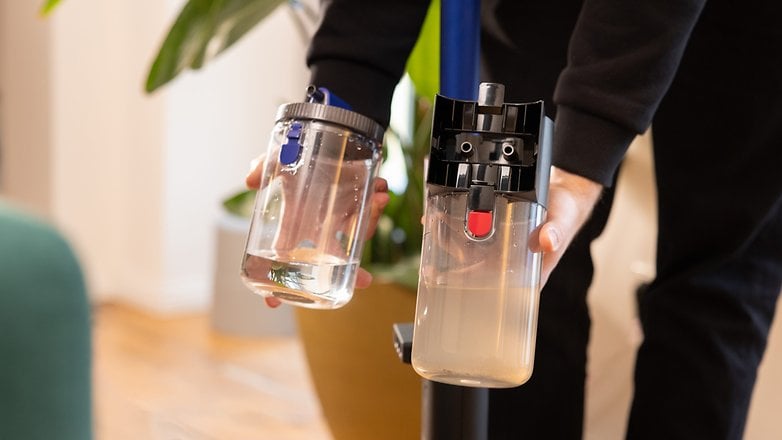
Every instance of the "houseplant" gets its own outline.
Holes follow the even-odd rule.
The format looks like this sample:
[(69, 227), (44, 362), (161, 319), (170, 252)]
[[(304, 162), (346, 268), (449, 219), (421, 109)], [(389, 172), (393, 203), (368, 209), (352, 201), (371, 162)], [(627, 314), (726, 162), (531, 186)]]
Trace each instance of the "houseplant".
[[(391, 199), (379, 224), (377, 232), (366, 248), (362, 264), (382, 277), (414, 289), (416, 285), (417, 256), (420, 252), (423, 181), (423, 158), (428, 149), (430, 123), (429, 104), (438, 87), (437, 63), (431, 62), (438, 59), (439, 25), (436, 14), (430, 12), (429, 17), (416, 47), (408, 62), (407, 70), (415, 87), (417, 95), (412, 139), (403, 140), (390, 129), (385, 142), (386, 148), (399, 148), (405, 159), (408, 186), (401, 192), (391, 191)], [(279, 7), (286, 4), (299, 13), (292, 16), (298, 20), (315, 20), (315, 13), (303, 1), (295, 0), (189, 0), (184, 6), (169, 31), (150, 69), (145, 86), (150, 93), (170, 82), (186, 69), (199, 69), (233, 44)], [(253, 192), (240, 191), (224, 201), (226, 211), (239, 215), (247, 215), (253, 200)], [(438, 10), (439, 2), (433, 2), (431, 10)], [(296, 27), (300, 30), (306, 26), (299, 23)]]
[[(366, 246), (362, 263), (379, 278), (391, 282), (375, 282), (370, 291), (358, 295), (343, 309), (328, 312), (296, 309), (300, 333), (324, 413), (334, 436), (339, 439), (415, 438), (419, 430), (420, 410), (420, 383), (412, 369), (398, 361), (391, 345), (391, 323), (412, 321), (415, 302), (414, 288), (417, 282), (418, 255), (420, 251), (423, 184), (423, 158), (428, 150), (430, 124), (430, 106), (427, 99), (437, 91), (437, 51), (439, 47), (439, 3), (434, 1), (419, 41), (408, 63), (408, 71), (419, 97), (415, 101), (413, 137), (406, 139), (390, 130), (384, 143), (387, 149), (398, 148), (404, 157), (407, 185), (404, 190), (390, 193), (391, 198), (373, 238)], [(189, 0), (173, 24), (155, 59), (146, 82), (147, 91), (152, 92), (170, 81), (186, 68), (198, 69), (238, 40), (270, 13), (284, 4), (284, 0)], [(251, 192), (240, 192), (223, 203), (227, 210), (247, 214), (254, 198)], [(287, 5), (305, 14), (313, 14), (302, 1), (289, 1)]]

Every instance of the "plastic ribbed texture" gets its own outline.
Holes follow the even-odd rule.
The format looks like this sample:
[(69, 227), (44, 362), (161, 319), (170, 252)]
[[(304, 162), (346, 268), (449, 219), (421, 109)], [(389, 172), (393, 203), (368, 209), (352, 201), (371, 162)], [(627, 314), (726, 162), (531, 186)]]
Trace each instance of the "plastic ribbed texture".
[(277, 122), (284, 119), (304, 119), (324, 121), (337, 124), (369, 137), (380, 143), (383, 137), (384, 131), (383, 127), (372, 119), (352, 111), (337, 107), (314, 103), (289, 103), (281, 106), (278, 110), (276, 117)]

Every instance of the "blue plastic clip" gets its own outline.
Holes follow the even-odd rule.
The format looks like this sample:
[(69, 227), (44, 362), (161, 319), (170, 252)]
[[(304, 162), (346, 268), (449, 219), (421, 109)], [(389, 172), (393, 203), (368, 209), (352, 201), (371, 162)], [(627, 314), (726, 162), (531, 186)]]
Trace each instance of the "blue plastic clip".
[(325, 87), (322, 87), (318, 89), (325, 94), (324, 104), (342, 108), (348, 110), (352, 110), (351, 106), (345, 101), (333, 93)]
[(307, 96), (306, 101), (308, 102), (339, 107), (348, 110), (352, 110), (351, 106), (345, 101), (333, 93), (328, 89), (324, 87), (317, 87), (312, 85), (307, 88)]
[(279, 158), (281, 164), (288, 165), (295, 163), (299, 158), (302, 148), (300, 141), (302, 127), (300, 123), (294, 122), (289, 129), (287, 135), (287, 142), (282, 145)]

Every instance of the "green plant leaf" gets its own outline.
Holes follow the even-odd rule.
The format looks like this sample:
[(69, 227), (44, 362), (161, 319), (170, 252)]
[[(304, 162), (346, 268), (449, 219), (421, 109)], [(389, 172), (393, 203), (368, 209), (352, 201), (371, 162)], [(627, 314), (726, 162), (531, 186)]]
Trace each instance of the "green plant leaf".
[(440, 39), (440, 0), (432, 0), (424, 24), (416, 44), (407, 62), (407, 71), (415, 87), (417, 94), (432, 100), (439, 91), (439, 61)]
[(197, 69), (235, 43), (286, 0), (188, 0), (169, 31), (150, 69), (145, 87), (147, 92), (152, 92), (172, 80), (186, 68)]
[(366, 267), (373, 275), (379, 279), (393, 281), (415, 291), (418, 286), (418, 279), (420, 260), (420, 254), (416, 253), (411, 255), (406, 256), (394, 264), (370, 264)]
[(59, 4), (61, 0), (46, 0), (42, 5), (39, 11), (39, 14), (44, 17), (49, 15), (55, 7)]
[(235, 194), (229, 198), (223, 201), (223, 205), (227, 212), (234, 215), (246, 218), (250, 218), (251, 216), (257, 191), (255, 190), (244, 190)]

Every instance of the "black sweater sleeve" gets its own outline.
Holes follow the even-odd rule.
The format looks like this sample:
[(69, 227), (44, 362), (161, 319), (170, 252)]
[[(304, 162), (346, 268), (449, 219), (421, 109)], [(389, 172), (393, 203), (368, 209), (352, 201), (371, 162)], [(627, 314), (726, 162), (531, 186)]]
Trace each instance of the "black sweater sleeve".
[(619, 0), (586, 0), (570, 41), (567, 66), (560, 75), (554, 97), (557, 108), (557, 120), (555, 126), (553, 161), (555, 165), (605, 185), (610, 185), (614, 174), (632, 138), (647, 129), (658, 106), (672, 81), (690, 34), (705, 4), (705, 0), (660, 0), (651, 2)]
[(403, 73), (407, 59), (419, 35), (429, 4), (429, 0), (328, 0), (322, 2), (323, 18), (310, 46), (307, 56), (307, 63), (311, 70), (311, 83), (328, 88), (351, 105), (354, 110), (375, 119), (384, 126), (389, 124), (391, 98), (395, 87)]
[[(634, 136), (646, 130), (662, 98), (672, 81), (688, 39), (706, 0), (660, 0), (651, 2), (619, 0), (586, 0), (570, 41), (567, 66), (560, 75), (554, 97), (558, 108), (555, 129), (553, 164), (609, 186), (617, 167)], [(356, 111), (371, 117), (387, 127), (389, 119), (390, 102), (394, 87), (403, 73), (406, 60), (417, 38), (428, 7), (428, 0), (325, 0), (323, 4), (324, 16), (310, 46), (306, 61), (312, 72), (311, 83), (327, 87), (351, 104)]]

